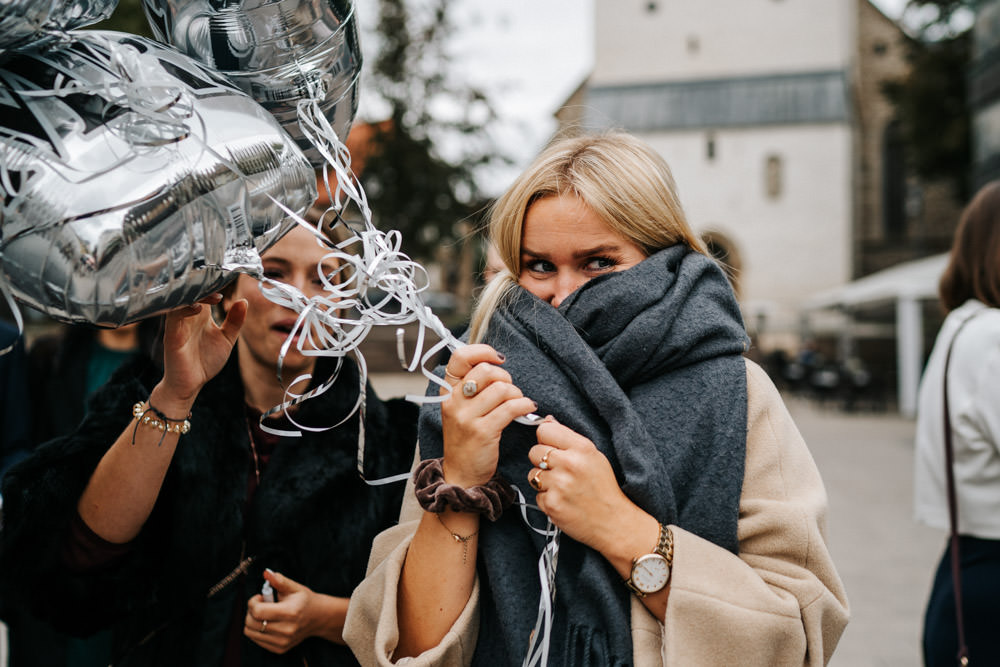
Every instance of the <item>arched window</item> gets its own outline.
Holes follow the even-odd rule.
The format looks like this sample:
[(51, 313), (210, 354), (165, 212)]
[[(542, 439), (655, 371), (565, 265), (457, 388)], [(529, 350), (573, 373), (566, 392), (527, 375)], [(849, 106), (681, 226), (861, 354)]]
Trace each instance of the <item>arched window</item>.
[(766, 194), (769, 199), (777, 199), (781, 196), (783, 187), (783, 177), (782, 160), (780, 156), (776, 154), (771, 154), (767, 156), (765, 164), (765, 190)]

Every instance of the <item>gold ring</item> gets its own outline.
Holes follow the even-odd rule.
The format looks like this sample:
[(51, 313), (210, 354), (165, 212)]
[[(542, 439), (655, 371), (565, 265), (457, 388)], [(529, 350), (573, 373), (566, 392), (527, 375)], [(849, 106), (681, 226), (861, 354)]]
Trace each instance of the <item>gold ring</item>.
[(529, 479), (529, 484), (538, 492), (542, 492), (540, 481), (540, 476), (543, 470), (537, 470)]
[(462, 379), (450, 373), (446, 366), (445, 371), (445, 376), (454, 380), (457, 382), (461, 380)]
[(267, 632), (267, 627), (268, 621), (263, 619), (262, 623), (261, 632), (263, 634)]
[(549, 464), (548, 459), (550, 454), (555, 448), (550, 448), (543, 457), (540, 462), (538, 467), (542, 470), (547, 470), (551, 469), (551, 465)]

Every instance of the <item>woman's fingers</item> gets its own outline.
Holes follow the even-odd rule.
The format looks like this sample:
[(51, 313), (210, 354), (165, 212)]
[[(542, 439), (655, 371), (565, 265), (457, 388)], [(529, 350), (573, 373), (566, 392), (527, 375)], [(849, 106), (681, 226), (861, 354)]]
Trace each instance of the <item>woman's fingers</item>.
[(540, 445), (569, 450), (577, 449), (588, 450), (596, 448), (591, 440), (556, 421), (552, 418), (547, 418), (536, 428), (536, 436)]
[(235, 344), (237, 338), (246, 318), (248, 310), (248, 303), (246, 299), (239, 299), (232, 304), (220, 328), (224, 336), (231, 344)]
[(244, 625), (244, 635), (262, 647), (274, 653), (283, 653), (293, 646), (291, 639), (294, 629), (294, 625), (278, 617), (278, 611), (275, 607), (275, 603), (265, 602), (261, 596), (257, 595), (250, 599)]
[(535, 467), (541, 470), (551, 470), (557, 467), (557, 461), (560, 457), (559, 448), (546, 444), (537, 444), (530, 449), (528, 455), (531, 462)]
[(486, 344), (473, 344), (459, 348), (453, 352), (445, 369), (446, 373), (446, 381), (453, 385), (459, 384), (472, 369), (481, 364), (488, 364), (493, 365), (502, 364), (505, 360), (505, 356)]

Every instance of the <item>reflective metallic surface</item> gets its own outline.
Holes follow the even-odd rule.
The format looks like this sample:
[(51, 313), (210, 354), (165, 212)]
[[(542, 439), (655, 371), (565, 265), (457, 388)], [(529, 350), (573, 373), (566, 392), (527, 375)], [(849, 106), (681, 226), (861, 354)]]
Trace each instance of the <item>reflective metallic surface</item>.
[(341, 139), (346, 138), (357, 110), (359, 78), (362, 62), (354, 4), (349, 0), (248, 0), (238, 3), (221, 3), (216, 0), (143, 0), (147, 16), (156, 36), (223, 74), (272, 113), (303, 149), (314, 165), (321, 166), (324, 162), (304, 138), (298, 126), (297, 103), (303, 100), (318, 100), (323, 114)]
[(237, 271), (259, 271), (259, 255), (293, 225), (271, 197), (294, 211), (304, 211), (316, 197), (314, 172), (300, 150), (264, 109), (217, 74), (152, 41), (120, 33), (85, 31), (71, 34), (71, 43), (50, 50), (10, 53), (0, 68), (0, 273), (18, 298), (63, 321), (116, 326), (197, 300), (221, 288)]
[(0, 0), (0, 53), (8, 49), (22, 48), (34, 43), (48, 39), (50, 31), (64, 31), (89, 25), (110, 16), (119, 0)]

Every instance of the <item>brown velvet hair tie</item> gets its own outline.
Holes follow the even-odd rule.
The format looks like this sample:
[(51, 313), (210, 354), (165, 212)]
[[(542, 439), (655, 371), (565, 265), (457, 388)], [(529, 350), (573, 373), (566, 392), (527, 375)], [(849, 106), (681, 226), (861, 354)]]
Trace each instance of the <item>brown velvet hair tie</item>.
[(423, 509), (430, 512), (439, 513), (450, 507), (453, 511), (478, 513), (495, 522), (516, 497), (511, 486), (500, 476), (496, 475), (483, 485), (467, 488), (446, 483), (443, 476), (442, 458), (424, 459), (418, 464), (414, 477), (416, 498)]

